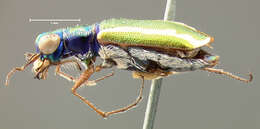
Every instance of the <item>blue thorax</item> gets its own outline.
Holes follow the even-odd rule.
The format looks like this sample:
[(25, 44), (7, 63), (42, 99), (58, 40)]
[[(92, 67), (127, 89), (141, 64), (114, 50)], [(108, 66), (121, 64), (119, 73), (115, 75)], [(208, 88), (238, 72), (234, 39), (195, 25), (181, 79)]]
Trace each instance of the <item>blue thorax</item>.
[[(66, 58), (72, 56), (77, 56), (82, 58), (82, 60), (87, 59), (85, 58), (90, 58), (93, 56), (97, 56), (100, 47), (98, 42), (96, 36), (99, 31), (99, 26), (100, 25), (97, 24), (90, 26), (80, 26), (72, 28), (60, 29), (52, 32), (48, 32), (40, 34), (37, 38), (36, 41), (36, 45), (39, 40), (40, 37), (47, 34), (54, 33), (59, 35), (61, 40), (60, 44), (56, 51), (49, 55), (41, 54), (41, 58), (42, 60), (46, 58), (50, 59), (52, 62), (56, 62), (64, 58)], [(38, 46), (37, 48), (36, 46), (37, 51), (38, 53), (39, 51)]]

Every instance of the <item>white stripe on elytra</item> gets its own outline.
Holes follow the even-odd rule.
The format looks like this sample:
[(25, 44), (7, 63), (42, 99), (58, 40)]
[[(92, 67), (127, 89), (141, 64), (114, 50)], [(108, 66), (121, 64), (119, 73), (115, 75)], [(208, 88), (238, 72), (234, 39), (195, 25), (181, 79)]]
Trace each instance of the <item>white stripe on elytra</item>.
[(176, 33), (176, 30), (168, 29), (162, 29), (164, 30), (155, 29), (141, 28), (135, 27), (117, 27), (113, 28), (107, 29), (101, 31), (99, 35), (101, 36), (103, 32), (136, 32), (146, 34), (155, 34), (168, 36), (172, 36), (186, 40), (192, 45), (196, 48), (199, 47), (203, 46), (209, 43), (210, 41), (210, 37), (207, 37), (207, 38), (203, 40), (199, 40), (192, 37), (191, 35), (185, 34)]

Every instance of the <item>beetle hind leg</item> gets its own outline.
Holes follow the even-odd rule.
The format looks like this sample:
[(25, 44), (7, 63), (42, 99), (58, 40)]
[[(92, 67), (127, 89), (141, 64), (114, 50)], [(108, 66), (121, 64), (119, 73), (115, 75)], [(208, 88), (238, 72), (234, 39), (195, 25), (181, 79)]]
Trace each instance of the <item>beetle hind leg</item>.
[(248, 83), (252, 81), (253, 77), (252, 73), (249, 73), (249, 79), (246, 79), (235, 75), (229, 72), (227, 72), (222, 69), (207, 68), (203, 68), (205, 69), (201, 69), (209, 72), (213, 72), (214, 73), (226, 75), (237, 80), (238, 80)]

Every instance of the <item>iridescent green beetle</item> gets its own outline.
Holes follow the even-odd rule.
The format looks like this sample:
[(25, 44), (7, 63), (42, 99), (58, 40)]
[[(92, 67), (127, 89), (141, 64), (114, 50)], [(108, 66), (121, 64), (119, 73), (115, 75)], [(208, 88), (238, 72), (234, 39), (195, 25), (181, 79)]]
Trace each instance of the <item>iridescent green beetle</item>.
[[(201, 48), (205, 46), (211, 47), (210, 44), (214, 41), (213, 37), (208, 35), (182, 23), (176, 22), (156, 20), (141, 20), (119, 19), (109, 19), (90, 26), (77, 26), (72, 28), (60, 29), (50, 32), (43, 33), (38, 36), (36, 40), (36, 49), (37, 53), (33, 54), (26, 54), (26, 58), (27, 62), (24, 66), (15, 68), (7, 75), (6, 84), (7, 85), (10, 78), (15, 71), (23, 71), (29, 64), (34, 63), (33, 70), (35, 74), (35, 78), (41, 79), (45, 79), (47, 74), (48, 68), (53, 65), (56, 65), (56, 74), (66, 78), (75, 82), (71, 92), (80, 99), (87, 104), (99, 114), (104, 117), (106, 117), (112, 114), (123, 112), (135, 106), (141, 100), (144, 83), (144, 79), (153, 79), (163, 77), (182, 72), (197, 70), (203, 70), (225, 75), (244, 82), (248, 82), (252, 81), (252, 73), (249, 79), (244, 79), (222, 70), (212, 68), (218, 63), (219, 57), (211, 54)], [(79, 95), (76, 91), (82, 84), (91, 85), (95, 85), (97, 82), (113, 75), (113, 73), (93, 81), (88, 80), (93, 73), (115, 66), (118, 68), (126, 70), (133, 71), (133, 77), (142, 79), (143, 82), (141, 86), (138, 98), (131, 104), (125, 107), (109, 112), (104, 112), (101, 110), (96, 108), (91, 102)], [(78, 60), (75, 60), (67, 57), (74, 57), (81, 60), (87, 67), (87, 68), (78, 79), (60, 70), (61, 65), (72, 62), (76, 64), (79, 70), (81, 70)], [(100, 57), (103, 59), (103, 63), (95, 66), (95, 61), (96, 57)]]

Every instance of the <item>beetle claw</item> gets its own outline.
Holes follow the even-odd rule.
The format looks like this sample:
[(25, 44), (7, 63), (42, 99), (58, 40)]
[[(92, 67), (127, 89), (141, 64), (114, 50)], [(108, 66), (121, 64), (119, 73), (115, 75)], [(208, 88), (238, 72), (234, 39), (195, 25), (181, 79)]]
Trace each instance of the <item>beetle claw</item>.
[(253, 79), (253, 75), (251, 71), (248, 75), (249, 75), (248, 83), (249, 81), (250, 83)]
[(34, 76), (34, 79), (36, 79), (40, 80), (39, 74), (38, 74)]

